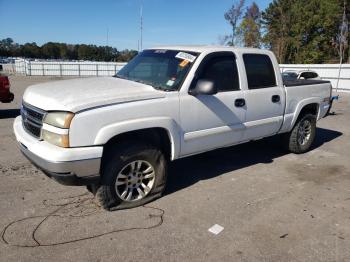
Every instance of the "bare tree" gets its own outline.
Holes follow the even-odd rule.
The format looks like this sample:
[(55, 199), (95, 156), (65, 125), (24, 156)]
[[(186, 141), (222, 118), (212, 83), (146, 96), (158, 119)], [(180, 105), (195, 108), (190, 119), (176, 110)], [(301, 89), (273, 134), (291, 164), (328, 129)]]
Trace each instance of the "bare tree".
[(338, 91), (339, 80), (341, 71), (341, 67), (343, 60), (345, 56), (345, 52), (348, 47), (349, 49), (348, 38), (349, 29), (348, 26), (348, 21), (346, 15), (346, 4), (345, 0), (344, 1), (344, 7), (343, 11), (342, 22), (340, 28), (340, 32), (338, 36), (337, 37), (337, 44), (339, 49), (338, 51), (340, 59), (339, 64), (339, 69), (337, 82), (336, 89)]
[(235, 42), (235, 40), (237, 24), (239, 20), (242, 16), (245, 0), (239, 0), (239, 2), (235, 2), (231, 7), (224, 15), (225, 18), (228, 22), (231, 25), (232, 29), (231, 43), (228, 43), (233, 46)]

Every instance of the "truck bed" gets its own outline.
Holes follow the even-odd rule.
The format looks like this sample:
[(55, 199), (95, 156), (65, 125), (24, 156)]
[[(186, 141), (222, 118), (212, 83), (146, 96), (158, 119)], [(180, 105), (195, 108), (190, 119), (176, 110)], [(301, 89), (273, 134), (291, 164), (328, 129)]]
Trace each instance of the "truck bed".
[(317, 120), (325, 116), (328, 110), (329, 106), (329, 100), (326, 100), (331, 98), (331, 89), (332, 87), (330, 81), (316, 80), (297, 80), (295, 81), (285, 81), (286, 105), (283, 125), (281, 129), (281, 133), (289, 131), (293, 126), (300, 111), (305, 105), (312, 104), (318, 104), (319, 108), (317, 116)]

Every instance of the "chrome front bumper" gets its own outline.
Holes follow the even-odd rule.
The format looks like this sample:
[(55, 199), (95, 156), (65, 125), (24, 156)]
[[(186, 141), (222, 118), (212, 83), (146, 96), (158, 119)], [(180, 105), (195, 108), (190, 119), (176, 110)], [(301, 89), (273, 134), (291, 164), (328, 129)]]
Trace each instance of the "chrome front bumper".
[(101, 160), (100, 158), (84, 160), (61, 162), (56, 162), (48, 161), (44, 159), (39, 157), (32, 153), (22, 144), (20, 144), (20, 149), (24, 156), (35, 166), (41, 170), (44, 174), (62, 184), (67, 185), (74, 185), (79, 186), (99, 183), (100, 179), (99, 171), (100, 167)]
[(46, 160), (34, 154), (27, 149), (24, 145), (20, 143), (20, 149), (23, 154), (34, 164), (41, 169), (56, 173), (72, 173), (80, 177), (85, 177), (94, 176), (99, 173), (100, 166), (101, 162), (101, 158), (90, 159), (70, 161), (59, 162), (55, 161), (56, 162)]
[(99, 146), (76, 148), (61, 148), (50, 144), (44, 141), (40, 141), (29, 134), (25, 131), (22, 125), (21, 117), (20, 116), (15, 119), (14, 126), (14, 131), (21, 151), (28, 160), (41, 170), (48, 176), (63, 184), (70, 185), (84, 185), (94, 183), (98, 181), (100, 176), (100, 167), (103, 148)]

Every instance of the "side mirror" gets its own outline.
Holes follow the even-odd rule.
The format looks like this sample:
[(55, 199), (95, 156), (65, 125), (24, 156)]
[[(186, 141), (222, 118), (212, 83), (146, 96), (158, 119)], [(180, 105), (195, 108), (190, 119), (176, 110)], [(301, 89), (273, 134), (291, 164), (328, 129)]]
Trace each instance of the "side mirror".
[(190, 89), (189, 93), (194, 96), (199, 95), (213, 95), (217, 93), (218, 91), (217, 89), (214, 81), (206, 79), (199, 79), (196, 84), (194, 89)]

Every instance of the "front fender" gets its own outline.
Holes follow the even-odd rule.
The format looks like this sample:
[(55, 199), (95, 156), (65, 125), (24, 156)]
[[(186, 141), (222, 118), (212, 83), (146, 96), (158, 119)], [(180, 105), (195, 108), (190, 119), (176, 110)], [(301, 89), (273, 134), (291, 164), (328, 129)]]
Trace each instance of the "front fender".
[(127, 132), (134, 131), (151, 128), (163, 128), (167, 130), (170, 139), (171, 145), (171, 160), (178, 158), (180, 151), (180, 143), (181, 145), (180, 133), (181, 133), (179, 125), (172, 119), (165, 117), (151, 117), (153, 118), (148, 118), (129, 120), (108, 125), (100, 129), (95, 138), (94, 144), (101, 145), (106, 143), (112, 138), (116, 136)]

